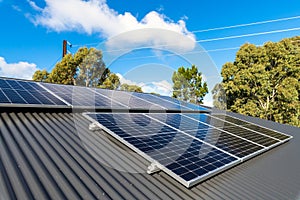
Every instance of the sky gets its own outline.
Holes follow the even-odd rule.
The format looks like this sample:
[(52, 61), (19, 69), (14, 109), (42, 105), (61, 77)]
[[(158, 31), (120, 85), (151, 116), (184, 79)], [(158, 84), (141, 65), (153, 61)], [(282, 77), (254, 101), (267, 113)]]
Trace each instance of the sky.
[[(247, 42), (259, 45), (269, 41), (275, 42), (287, 37), (300, 35), (300, 0), (281, 1), (267, 0), (239, 1), (235, 0), (229, 1), (174, 0), (170, 1), (164, 0), (112, 0), (108, 1), (102, 0), (0, 0), (0, 76), (27, 79), (31, 79), (33, 72), (39, 69), (50, 71), (62, 57), (62, 40), (66, 40), (73, 46), (68, 48), (68, 53), (75, 53), (79, 47), (84, 46), (97, 48), (103, 51), (104, 60), (107, 66), (121, 78), (121, 82), (140, 85), (145, 92), (155, 92), (167, 95), (172, 93), (171, 75), (178, 67), (196, 64), (203, 75), (204, 80), (208, 81), (210, 91), (216, 82), (220, 81), (220, 71), (224, 63), (234, 61), (236, 51), (243, 44)], [(231, 27), (224, 29), (218, 28), (270, 20), (275, 20), (272, 23), (265, 23), (246, 26)], [(289, 20), (276, 20), (288, 17)], [(208, 99), (207, 104), (212, 103)]]

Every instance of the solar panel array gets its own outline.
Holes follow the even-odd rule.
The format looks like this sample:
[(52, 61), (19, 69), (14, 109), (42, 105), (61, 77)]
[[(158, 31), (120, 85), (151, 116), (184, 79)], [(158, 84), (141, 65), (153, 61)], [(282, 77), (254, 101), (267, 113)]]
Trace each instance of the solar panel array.
[(261, 153), (273, 147), (289, 140), (290, 136), (243, 121), (226, 115), (216, 115), (185, 113), (157, 113), (146, 114), (128, 113), (86, 113), (85, 116), (98, 124), (101, 128), (126, 145), (153, 163), (157, 163), (158, 167), (186, 186), (190, 187), (203, 180), (232, 166)]
[(47, 83), (26, 81), (0, 78), (0, 105), (12, 105), (10, 104), (27, 106), (31, 105), (38, 106), (60, 106), (78, 108), (116, 109), (149, 110), (173, 110), (178, 111), (182, 110), (193, 111), (209, 111), (206, 108), (188, 103), (184, 106), (182, 102), (172, 98), (166, 99), (162, 96), (158, 96), (150, 94), (146, 94), (131, 92), (108, 90), (96, 88), (90, 88), (77, 86), (53, 84)]
[[(210, 110), (204, 107), (165, 96), (160, 96), (142, 93), (118, 91), (67, 85), (52, 84), (0, 78), (0, 106), (48, 107), (79, 108), (92, 108), (103, 109), (101, 113), (85, 113), (84, 115), (114, 137), (150, 161), (154, 167), (161, 169), (181, 183), (189, 187), (213, 175), (291, 139), (290, 136), (223, 114), (208, 114)], [(145, 113), (103, 113), (108, 110), (133, 110)], [(171, 111), (176, 113), (165, 113)], [(145, 111), (152, 111), (151, 113)]]

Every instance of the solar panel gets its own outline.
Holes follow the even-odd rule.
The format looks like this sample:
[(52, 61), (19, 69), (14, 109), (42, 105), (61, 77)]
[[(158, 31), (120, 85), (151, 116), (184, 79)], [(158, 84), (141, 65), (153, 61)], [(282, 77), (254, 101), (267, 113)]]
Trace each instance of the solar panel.
[[(234, 123), (230, 117), (228, 121), (205, 114), (195, 114), (187, 113), (183, 114), (169, 113), (150, 113), (146, 114), (112, 113), (86, 113), (84, 115), (107, 132), (141, 155), (142, 155), (160, 169), (164, 171), (186, 186), (190, 187), (203, 180), (230, 167), (265, 151), (286, 141), (267, 136), (263, 133), (244, 128)], [(245, 123), (246, 128), (250, 124)]]
[(198, 182), (203, 178), (214, 174), (216, 171), (227, 168), (239, 161), (236, 157), (229, 154), (211, 145), (180, 131), (152, 119), (148, 115), (142, 114), (107, 114), (103, 113), (94, 114), (90, 113), (86, 115), (93, 120), (97, 121), (102, 128), (131, 148), (142, 155), (145, 155), (148, 160), (159, 165), (164, 171), (174, 177), (180, 182), (186, 186), (189, 187)]
[(117, 101), (115, 101), (104, 95), (98, 93), (95, 88), (90, 88), (78, 86), (66, 85), (53, 84), (45, 83), (41, 83), (43, 87), (47, 88), (50, 91), (63, 99), (75, 108), (84, 107), (90, 107), (106, 109), (128, 109), (128, 107)]
[(0, 78), (0, 103), (3, 105), (18, 104), (27, 106), (32, 105), (39, 106), (43, 105), (58, 106), (62, 106), (67, 107), (67, 104), (52, 94), (48, 91), (38, 85), (38, 83), (25, 81), (15, 80)]

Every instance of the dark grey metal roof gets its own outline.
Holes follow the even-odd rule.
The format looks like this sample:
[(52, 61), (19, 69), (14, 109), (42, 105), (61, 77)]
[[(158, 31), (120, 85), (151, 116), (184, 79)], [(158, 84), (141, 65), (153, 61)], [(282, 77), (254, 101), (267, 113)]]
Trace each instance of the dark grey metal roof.
[[(89, 122), (80, 113), (76, 114), (61, 111), (55, 112), (29, 111), (7, 110), (1, 110), (0, 125), (1, 141), (0, 180), (0, 199), (7, 199), (290, 199), (300, 199), (300, 128), (289, 126), (254, 118), (246, 117), (236, 114), (231, 114), (293, 136), (292, 140), (207, 180), (190, 189), (186, 188), (163, 172), (152, 175), (145, 173), (131, 173), (127, 171), (146, 171), (149, 163), (138, 155), (131, 153), (129, 149), (101, 131), (92, 132), (88, 130)], [(109, 165), (120, 166), (118, 170)]]

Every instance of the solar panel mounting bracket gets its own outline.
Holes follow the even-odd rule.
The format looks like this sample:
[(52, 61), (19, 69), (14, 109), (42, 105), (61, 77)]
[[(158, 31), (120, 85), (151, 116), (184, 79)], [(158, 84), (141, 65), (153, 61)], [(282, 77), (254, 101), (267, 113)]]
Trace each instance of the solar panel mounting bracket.
[(157, 172), (161, 170), (160, 165), (157, 163), (156, 162), (152, 162), (148, 168), (147, 172), (148, 174), (152, 174)]
[(89, 130), (91, 131), (95, 131), (102, 130), (98, 123), (96, 122), (92, 122), (94, 123), (89, 124)]

